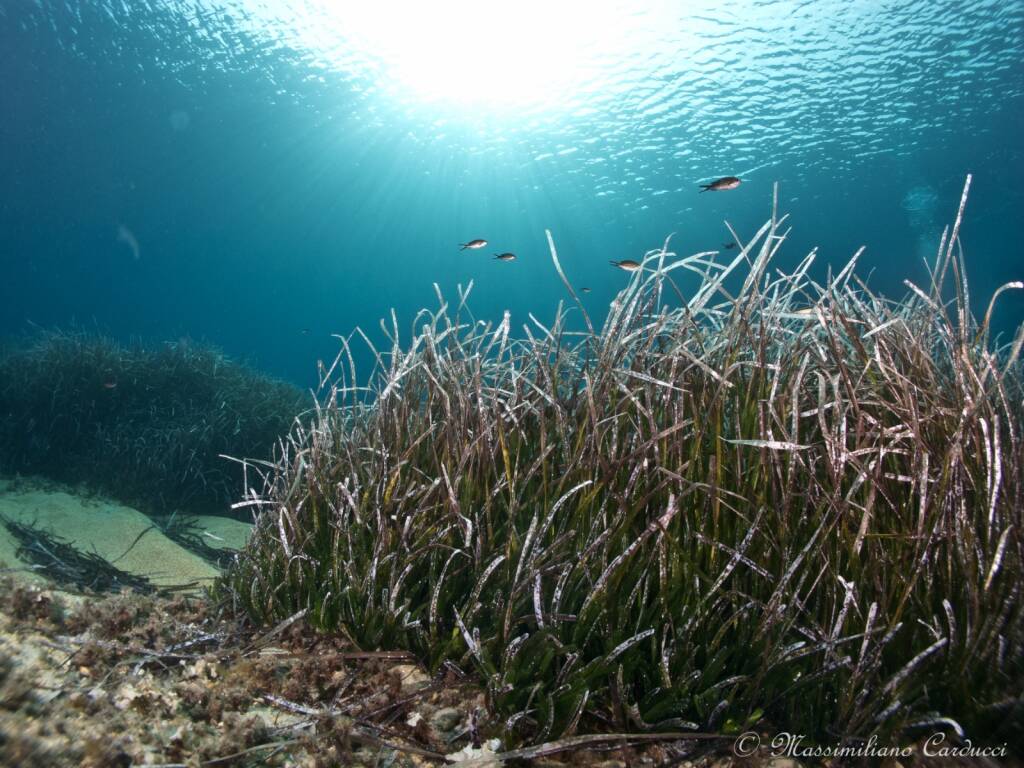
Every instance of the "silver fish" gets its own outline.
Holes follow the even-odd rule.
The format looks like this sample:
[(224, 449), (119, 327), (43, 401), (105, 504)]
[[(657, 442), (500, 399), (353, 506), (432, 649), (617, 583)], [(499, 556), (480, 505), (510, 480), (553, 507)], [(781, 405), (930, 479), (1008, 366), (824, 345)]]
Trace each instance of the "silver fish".
[(479, 249), (485, 247), (488, 243), (488, 241), (484, 239), (475, 239), (463, 244), (460, 244), (461, 250), (472, 249)]
[(140, 256), (140, 249), (139, 244), (133, 233), (125, 225), (121, 224), (118, 226), (117, 239), (118, 242), (122, 242), (128, 245), (132, 252), (135, 260), (139, 260)]

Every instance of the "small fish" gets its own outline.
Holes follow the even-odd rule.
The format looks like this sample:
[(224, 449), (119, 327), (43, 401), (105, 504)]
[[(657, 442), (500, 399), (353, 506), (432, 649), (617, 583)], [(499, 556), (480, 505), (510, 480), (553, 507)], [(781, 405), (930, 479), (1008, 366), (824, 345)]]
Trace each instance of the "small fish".
[(463, 244), (460, 244), (461, 250), (472, 249), (479, 249), (485, 247), (488, 243), (488, 241), (484, 239), (475, 239)]
[(117, 385), (116, 380), (110, 379), (103, 382), (103, 387), (108, 390), (116, 389)]
[(723, 245), (722, 247), (727, 250), (730, 250), (736, 248), (737, 246), (736, 242), (730, 242), (728, 243)]
[(299, 332), (303, 335), (308, 335), (312, 332), (310, 328), (302, 328)]
[(503, 261), (512, 261), (516, 260), (515, 254), (509, 252), (505, 252), (507, 253), (495, 254), (495, 259)]
[(118, 226), (117, 241), (125, 243), (132, 250), (133, 257), (136, 261), (140, 259), (140, 249), (139, 244), (133, 233), (125, 225), (121, 224)]
[(731, 190), (736, 188), (740, 185), (741, 181), (738, 177), (729, 176), (720, 178), (705, 185), (699, 185), (702, 187), (701, 192), (706, 191), (718, 191)]
[(627, 260), (615, 261), (609, 261), (611, 265), (628, 272), (634, 272), (641, 269), (641, 265), (634, 260), (626, 259)]
[(587, 287), (583, 287), (582, 290), (583, 293), (589, 293), (591, 292), (591, 288)]

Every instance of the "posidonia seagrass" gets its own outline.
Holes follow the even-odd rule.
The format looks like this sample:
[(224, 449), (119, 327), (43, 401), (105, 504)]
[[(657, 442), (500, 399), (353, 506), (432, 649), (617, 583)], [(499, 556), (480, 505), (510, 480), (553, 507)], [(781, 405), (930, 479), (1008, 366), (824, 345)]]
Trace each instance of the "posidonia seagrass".
[(258, 372), (209, 345), (186, 339), (151, 347), (138, 341), (126, 344), (94, 332), (39, 330), (0, 352), (0, 472), (36, 475), (104, 493), (160, 519), (177, 514), (179, 532), (185, 514), (222, 514), (243, 490), (236, 466), (218, 456), (228, 454), (267, 459), (277, 439), (309, 401), (301, 389)]
[[(365, 648), (410, 649), (434, 667), (446, 659), (474, 667), (507, 734), (531, 743), (584, 730), (741, 729), (762, 719), (797, 733), (846, 738), (913, 733), (914, 726), (1019, 742), (1024, 709), (1024, 615), (1021, 610), (1022, 554), (1021, 332), (1002, 348), (990, 339), (991, 306), (980, 323), (969, 312), (965, 264), (958, 237), (967, 186), (960, 211), (939, 249), (930, 280), (896, 303), (875, 295), (855, 276), (855, 261), (821, 285), (808, 277), (813, 251), (790, 275), (771, 268), (788, 230), (777, 213), (724, 264), (707, 252), (679, 259), (665, 247), (648, 253), (598, 329), (584, 312), (585, 331), (571, 331), (562, 307), (548, 328), (534, 320), (514, 339), (508, 314), (495, 326), (468, 318), (462, 289), (456, 306), (421, 311), (405, 344), (394, 318), (367, 385), (360, 387), (345, 338), (313, 420), (282, 441), (275, 465), (247, 467), (253, 490), (239, 504), (259, 511), (251, 543), (216, 589), (258, 622), (274, 623), (304, 608), (314, 627), (343, 631)], [(700, 275), (700, 289), (685, 299), (672, 277), (687, 271)], [(551, 241), (552, 260), (575, 299)]]

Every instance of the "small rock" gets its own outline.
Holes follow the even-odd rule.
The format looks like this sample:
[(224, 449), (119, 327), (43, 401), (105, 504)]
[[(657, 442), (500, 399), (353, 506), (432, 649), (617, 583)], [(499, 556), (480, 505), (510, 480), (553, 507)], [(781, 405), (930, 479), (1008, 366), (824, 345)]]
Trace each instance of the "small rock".
[(168, 736), (168, 742), (173, 746), (180, 748), (184, 746), (187, 738), (191, 735), (191, 728), (184, 725), (180, 725)]
[(115, 696), (114, 705), (119, 709), (123, 710), (128, 708), (138, 699), (143, 695), (134, 685), (128, 683), (122, 685), (118, 690)]
[(192, 676), (209, 679), (216, 679), (218, 675), (217, 665), (204, 658), (200, 658), (195, 664), (191, 670)]
[(103, 703), (109, 700), (109, 694), (104, 688), (96, 687), (89, 690), (87, 693), (88, 698), (93, 702), (98, 703)]
[(373, 768), (377, 766), (396, 765), (395, 752), (389, 749), (362, 747), (354, 753), (355, 762), (351, 764), (353, 768), (360, 767)]
[(447, 707), (438, 710), (433, 713), (430, 718), (431, 725), (439, 732), (449, 732), (459, 725), (462, 719), (462, 714), (457, 708)]
[(626, 764), (624, 761), (616, 759), (610, 759), (597, 763), (593, 768), (627, 768)]
[(425, 687), (430, 683), (430, 678), (419, 666), (411, 664), (402, 664), (392, 668), (393, 672), (398, 675), (403, 693), (412, 693)]
[(446, 759), (450, 762), (479, 761), (486, 761), (481, 764), (485, 765), (498, 767), (498, 761), (487, 761), (487, 759), (495, 754), (500, 745), (500, 741), (493, 739), (478, 748), (467, 745), (457, 752), (446, 755)]

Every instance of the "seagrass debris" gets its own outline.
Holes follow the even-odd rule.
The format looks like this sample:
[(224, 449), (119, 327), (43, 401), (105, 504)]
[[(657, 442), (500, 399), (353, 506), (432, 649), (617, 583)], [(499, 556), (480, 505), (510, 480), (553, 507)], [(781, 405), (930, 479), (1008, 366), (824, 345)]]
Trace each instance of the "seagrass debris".
[(54, 534), (32, 523), (19, 522), (0, 515), (0, 522), (18, 542), (17, 554), (20, 559), (35, 566), (36, 571), (52, 580), (58, 586), (84, 592), (117, 592), (127, 588), (143, 593), (153, 592), (155, 588), (148, 578), (119, 569), (98, 554), (81, 550)]

